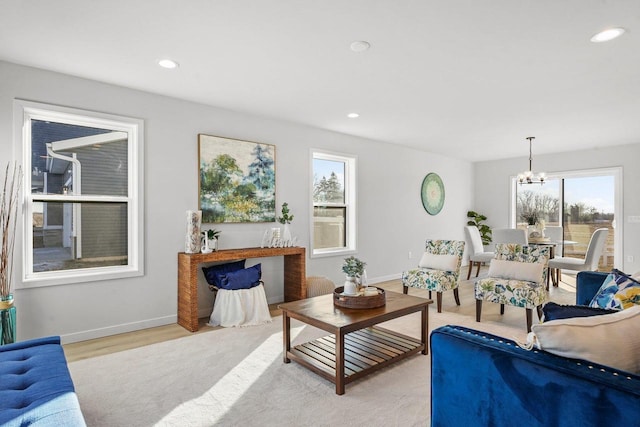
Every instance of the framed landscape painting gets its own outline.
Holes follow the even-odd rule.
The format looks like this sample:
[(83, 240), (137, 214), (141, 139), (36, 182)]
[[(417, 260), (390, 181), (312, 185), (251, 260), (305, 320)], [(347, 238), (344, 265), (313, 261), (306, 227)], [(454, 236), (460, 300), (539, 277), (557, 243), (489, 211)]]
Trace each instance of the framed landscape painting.
[(275, 145), (265, 144), (207, 135), (198, 134), (199, 158), (199, 208), (202, 212), (202, 223), (211, 223), (274, 222), (276, 217), (275, 206)]

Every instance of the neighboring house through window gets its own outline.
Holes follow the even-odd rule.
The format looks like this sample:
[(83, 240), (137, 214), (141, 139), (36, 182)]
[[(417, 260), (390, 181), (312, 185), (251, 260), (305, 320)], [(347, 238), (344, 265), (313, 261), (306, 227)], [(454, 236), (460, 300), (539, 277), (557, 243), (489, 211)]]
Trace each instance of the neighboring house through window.
[(311, 236), (312, 255), (319, 256), (356, 251), (356, 158), (352, 156), (313, 150), (312, 155), (312, 192), (313, 212)]
[(25, 287), (143, 275), (142, 202), (142, 162), (143, 124), (140, 120), (17, 100), (15, 106), (16, 134), (22, 134), (25, 197), (24, 212), (24, 234), (23, 281)]

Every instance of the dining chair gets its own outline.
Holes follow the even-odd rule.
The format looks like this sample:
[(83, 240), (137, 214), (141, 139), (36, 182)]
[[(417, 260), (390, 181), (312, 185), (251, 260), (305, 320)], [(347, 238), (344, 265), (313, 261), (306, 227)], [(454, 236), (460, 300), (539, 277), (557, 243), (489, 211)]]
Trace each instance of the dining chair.
[(554, 258), (563, 255), (563, 243), (564, 239), (563, 234), (563, 226), (545, 226), (544, 233), (545, 237), (549, 238), (550, 242), (556, 244), (554, 253), (555, 253)]
[(442, 307), (442, 291), (453, 290), (454, 298), (457, 305), (460, 305), (458, 290), (458, 282), (464, 249), (465, 241), (451, 240), (427, 240), (425, 246), (425, 251), (419, 263), (418, 268), (402, 272), (401, 278), (403, 287), (403, 293), (408, 294), (409, 287), (429, 290), (429, 298), (431, 298), (431, 291), (437, 292), (437, 310), (440, 314)]
[(490, 262), (494, 256), (494, 252), (485, 251), (485, 250), (479, 230), (476, 226), (465, 226), (465, 232), (470, 244), (469, 259), (469, 264), (467, 278), (469, 281), (474, 264), (477, 264), (476, 277), (478, 277), (481, 265)]
[(549, 261), (549, 268), (553, 271), (552, 276), (555, 286), (556, 282), (556, 277), (559, 282), (561, 270), (584, 271), (597, 271), (599, 260), (603, 252), (608, 234), (609, 230), (606, 228), (601, 228), (594, 231), (589, 242), (584, 259), (569, 257), (556, 257)]
[(492, 229), (492, 239), (495, 244), (506, 243), (510, 243), (522, 245), (528, 245), (527, 231), (523, 229), (502, 228), (500, 229)]
[(532, 318), (532, 309), (536, 309), (539, 320), (542, 316), (542, 306), (547, 299), (546, 284), (547, 267), (549, 260), (549, 247), (534, 245), (505, 244), (501, 243), (496, 245), (495, 255), (490, 264), (488, 276), (475, 282), (476, 314), (476, 321), (480, 323), (483, 301), (491, 302), (500, 304), (500, 315), (504, 314), (504, 306), (508, 305), (525, 308), (527, 332), (531, 332)]

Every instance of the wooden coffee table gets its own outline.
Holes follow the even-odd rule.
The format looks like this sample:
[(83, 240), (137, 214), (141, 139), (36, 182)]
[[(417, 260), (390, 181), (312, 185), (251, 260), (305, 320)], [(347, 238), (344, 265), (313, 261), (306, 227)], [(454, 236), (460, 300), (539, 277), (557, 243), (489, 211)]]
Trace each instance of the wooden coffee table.
[[(284, 364), (293, 360), (332, 382), (336, 385), (336, 394), (341, 395), (345, 393), (345, 385), (398, 361), (420, 352), (424, 355), (428, 355), (428, 306), (433, 300), (386, 291), (386, 306), (370, 309), (353, 309), (334, 306), (332, 294), (282, 304), (278, 306), (282, 311), (283, 324)], [(372, 325), (410, 314), (415, 312), (421, 312), (421, 340)], [(292, 318), (333, 334), (291, 348), (290, 322)]]

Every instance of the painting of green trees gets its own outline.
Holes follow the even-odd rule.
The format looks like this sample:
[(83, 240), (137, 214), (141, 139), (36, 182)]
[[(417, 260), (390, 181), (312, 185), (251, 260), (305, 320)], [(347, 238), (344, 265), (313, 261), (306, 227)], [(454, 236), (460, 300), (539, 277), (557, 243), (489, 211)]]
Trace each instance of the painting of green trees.
[(274, 222), (275, 218), (275, 146), (214, 136), (199, 134), (199, 208), (202, 212), (202, 223)]

